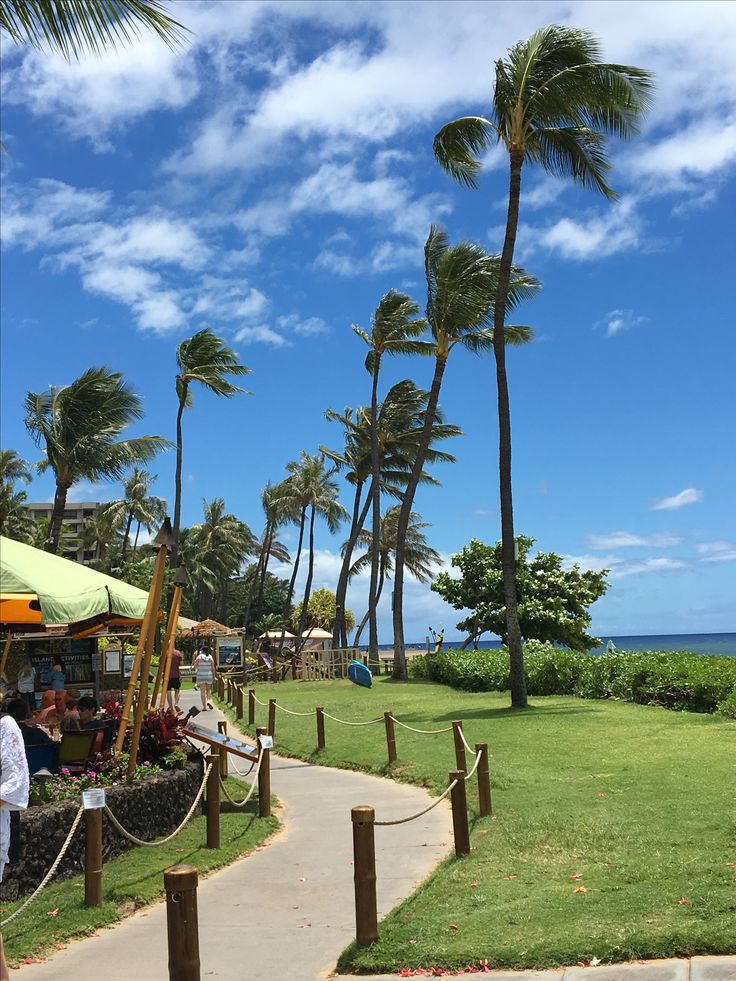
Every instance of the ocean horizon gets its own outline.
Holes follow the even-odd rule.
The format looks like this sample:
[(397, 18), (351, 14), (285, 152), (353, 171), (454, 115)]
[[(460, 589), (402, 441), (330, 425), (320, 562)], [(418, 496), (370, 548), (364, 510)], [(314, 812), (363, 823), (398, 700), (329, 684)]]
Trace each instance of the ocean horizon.
[[(736, 632), (726, 633), (656, 634), (650, 635), (607, 635), (601, 637), (601, 645), (593, 649), (591, 653), (596, 654), (603, 653), (610, 640), (618, 650), (629, 651), (648, 651), (671, 650), (689, 651), (703, 655), (724, 656), (736, 657)], [(501, 645), (501, 640), (480, 640), (477, 645), (478, 649), (498, 649)], [(443, 642), (443, 649), (459, 649), (463, 643), (462, 639)], [(407, 648), (415, 649), (426, 649), (426, 639), (422, 642), (407, 643)], [(393, 650), (393, 644), (381, 644), (378, 649), (388, 651)], [(368, 650), (365, 646), (361, 645), (361, 650)]]

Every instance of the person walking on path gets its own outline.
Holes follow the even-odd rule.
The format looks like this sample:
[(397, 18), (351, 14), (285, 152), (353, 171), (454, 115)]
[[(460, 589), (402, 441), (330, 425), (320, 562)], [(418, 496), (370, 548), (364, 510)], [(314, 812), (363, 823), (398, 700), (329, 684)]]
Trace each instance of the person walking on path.
[(193, 663), (196, 683), (199, 690), (202, 707), (202, 711), (212, 710), (211, 697), (212, 688), (215, 676), (215, 666), (214, 659), (208, 648), (204, 647), (197, 655)]
[(172, 652), (169, 676), (167, 687), (167, 703), (169, 709), (178, 711), (180, 706), (181, 676), (180, 669), (183, 658), (182, 652), (174, 648)]

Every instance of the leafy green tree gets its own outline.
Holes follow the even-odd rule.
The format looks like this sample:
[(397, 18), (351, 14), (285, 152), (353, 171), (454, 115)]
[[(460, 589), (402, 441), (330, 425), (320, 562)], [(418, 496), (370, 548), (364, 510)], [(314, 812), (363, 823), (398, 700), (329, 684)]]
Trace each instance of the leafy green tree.
[(60, 530), (69, 490), (78, 480), (120, 480), (125, 470), (138, 463), (150, 461), (159, 451), (171, 445), (160, 436), (145, 436), (124, 440), (118, 439), (125, 428), (143, 416), (142, 402), (124, 380), (122, 374), (101, 367), (89, 369), (69, 385), (40, 393), (29, 392), (26, 397), (26, 426), (36, 443), (45, 451), (45, 459), (36, 465), (39, 473), (51, 468), (55, 476), (56, 488), (46, 550), (54, 553), (58, 551)]
[(369, 593), (369, 661), (378, 664), (378, 640), (376, 611), (378, 599), (377, 595), (379, 571), (378, 546), (381, 519), (380, 496), (380, 457), (378, 427), (378, 386), (381, 363), (384, 355), (417, 355), (428, 356), (433, 353), (433, 344), (418, 339), (426, 332), (427, 321), (417, 317), (420, 308), (410, 297), (392, 289), (383, 296), (372, 317), (370, 334), (353, 324), (353, 330), (368, 346), (369, 350), (365, 360), (365, 366), (372, 378), (370, 410), (372, 524), (372, 535), (376, 544), (372, 551)]
[(141, 525), (149, 532), (162, 523), (166, 515), (166, 503), (163, 499), (150, 494), (150, 489), (158, 477), (137, 466), (123, 482), (124, 498), (110, 503), (104, 509), (113, 529), (122, 529), (122, 548), (121, 561), (126, 562), (132, 524), (137, 523), (133, 553), (135, 559), (139, 534)]
[(27, 543), (31, 542), (35, 528), (33, 518), (27, 507), (27, 493), (23, 490), (16, 490), (15, 484), (19, 481), (25, 484), (31, 483), (30, 465), (13, 450), (0, 450), (0, 534)]
[[(318, 627), (324, 630), (332, 630), (337, 616), (336, 594), (326, 588), (321, 588), (314, 591), (309, 598), (305, 623), (305, 628)], [(295, 630), (301, 628), (303, 603), (299, 603), (294, 607), (291, 617), (291, 623)], [(346, 626), (350, 632), (355, 627), (355, 618), (353, 612), (348, 609), (345, 613)]]
[[(439, 553), (427, 543), (424, 531), (431, 524), (421, 521), (421, 514), (412, 511), (405, 536), (404, 553), (404, 564), (411, 574), (421, 582), (426, 583), (431, 580), (433, 567), (439, 564), (441, 560)], [(396, 505), (387, 510), (381, 520), (378, 553), (379, 577), (376, 604), (380, 599), (384, 584), (394, 568), (394, 557), (397, 547), (400, 506)], [(366, 552), (352, 565), (350, 572), (352, 578), (371, 564), (375, 545), (374, 536), (361, 533), (360, 542), (366, 548)], [(358, 646), (361, 634), (369, 615), (367, 611), (359, 626), (354, 639), (354, 645)]]
[(120, 40), (128, 42), (132, 36), (139, 36), (141, 26), (151, 30), (169, 44), (176, 44), (183, 36), (185, 28), (167, 14), (164, 4), (156, 0), (2, 0), (0, 7), (0, 30), (16, 43), (59, 52), (66, 58), (77, 57), (86, 52), (99, 53), (107, 47), (115, 48)]
[[(393, 616), (394, 638), (394, 679), (405, 680), (407, 676), (403, 622), (403, 590), (405, 555), (405, 542), (415, 495), (431, 438), (432, 425), (436, 415), (440, 392), (449, 356), (456, 347), (460, 346), (479, 354), (493, 346), (495, 331), (488, 325), (494, 305), (499, 273), (499, 257), (487, 254), (481, 247), (467, 241), (451, 246), (445, 233), (433, 226), (425, 246), (425, 272), (427, 287), (427, 316), (434, 343), (434, 372), (420, 439), (398, 518), (395, 566)], [(514, 266), (506, 301), (507, 308), (511, 309), (524, 299), (533, 296), (539, 288), (536, 278)], [(505, 343), (522, 344), (531, 338), (531, 328), (507, 325), (503, 329)]]
[[(563, 557), (551, 552), (539, 552), (528, 558), (535, 539), (517, 535), (516, 542), (518, 557), (516, 564), (519, 620), (523, 638), (558, 643), (579, 651), (588, 651), (601, 642), (586, 632), (592, 619), (588, 608), (607, 591), (606, 570), (598, 572), (581, 570), (577, 564), (565, 570)], [(454, 608), (473, 611), (472, 615), (457, 624), (458, 629), (469, 632), (468, 643), (484, 632), (494, 633), (508, 643), (501, 543), (491, 546), (474, 539), (451, 560), (453, 567), (459, 570), (460, 578), (452, 578), (448, 572), (439, 573), (431, 588)]]
[(495, 83), (491, 116), (466, 116), (446, 124), (434, 138), (434, 153), (440, 165), (459, 183), (475, 189), (481, 166), (480, 155), (490, 146), (501, 142), (509, 156), (509, 191), (505, 234), (500, 263), (493, 315), (499, 430), (499, 472), (505, 601), (512, 684), (512, 705), (525, 708), (527, 701), (515, 581), (510, 412), (503, 334), (520, 210), (522, 166), (526, 163), (539, 163), (551, 175), (570, 178), (581, 187), (596, 189), (609, 199), (616, 197), (608, 182), (608, 135), (628, 139), (637, 132), (639, 121), (646, 109), (653, 85), (651, 73), (635, 67), (602, 62), (599, 41), (587, 31), (553, 24), (534, 33), (528, 40), (517, 43), (495, 65)]
[(176, 377), (176, 390), (178, 401), (176, 425), (176, 448), (175, 501), (173, 531), (174, 539), (171, 560), (173, 568), (178, 564), (178, 545), (181, 515), (183, 442), (182, 435), (182, 417), (185, 409), (192, 406), (192, 384), (199, 384), (216, 395), (228, 398), (245, 391), (229, 382), (228, 376), (242, 376), (250, 373), (250, 369), (239, 363), (237, 356), (211, 329), (205, 328), (180, 343), (177, 349), (178, 373)]
[(228, 609), (226, 618), (221, 621), (230, 626), (245, 627), (244, 609), (249, 608), (248, 635), (257, 635), (263, 631), (257, 629), (257, 625), (264, 617), (275, 616), (279, 617), (279, 626), (288, 623), (290, 606), (285, 614), (288, 580), (280, 578), (267, 571), (263, 583), (263, 588), (259, 603), (256, 592), (260, 585), (261, 576), (257, 563), (250, 563), (243, 576), (231, 580), (228, 589)]

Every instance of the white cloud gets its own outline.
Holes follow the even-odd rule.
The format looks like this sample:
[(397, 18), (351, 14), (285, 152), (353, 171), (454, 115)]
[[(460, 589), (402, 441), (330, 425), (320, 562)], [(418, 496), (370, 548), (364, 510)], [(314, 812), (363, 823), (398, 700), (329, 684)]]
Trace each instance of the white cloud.
[(314, 316), (303, 319), (297, 314), (291, 314), (277, 318), (277, 325), (282, 329), (289, 330), (301, 336), (313, 336), (329, 332), (329, 326), (322, 318)]
[(736, 543), (722, 540), (702, 543), (696, 545), (696, 549), (702, 557), (703, 561), (712, 562), (719, 562), (736, 560)]
[(696, 503), (702, 500), (703, 496), (703, 491), (695, 488), (687, 488), (671, 496), (667, 496), (657, 500), (651, 506), (651, 510), (675, 510), (688, 505)]
[(612, 206), (607, 206), (605, 210), (588, 211), (587, 217), (579, 219), (564, 217), (542, 228), (527, 226), (523, 231), (522, 247), (528, 255), (541, 249), (558, 254), (564, 258), (581, 261), (592, 261), (608, 257), (619, 252), (637, 250), (642, 244), (642, 220), (636, 209), (636, 200), (627, 196)]
[(116, 486), (112, 484), (98, 483), (87, 480), (80, 480), (73, 485), (68, 492), (67, 499), (70, 503), (85, 502), (108, 502), (117, 499)]
[(663, 573), (679, 570), (685, 568), (686, 564), (680, 560), (661, 557), (656, 558), (650, 558), (641, 562), (619, 565), (613, 568), (610, 575), (613, 579), (640, 574)]
[(622, 332), (632, 329), (647, 322), (648, 318), (641, 315), (636, 315), (631, 309), (615, 309), (608, 312), (595, 326), (595, 328), (605, 328), (606, 336), (610, 337)]
[(675, 546), (681, 543), (681, 537), (668, 533), (656, 533), (649, 535), (636, 535), (626, 531), (620, 531), (607, 534), (595, 534), (589, 535), (587, 541), (591, 548), (598, 549), (613, 549), (625, 547), (668, 547)]
[(702, 178), (722, 171), (736, 163), (736, 120), (712, 117), (696, 121), (686, 128), (659, 140), (655, 145), (638, 149), (636, 153), (632, 152), (625, 164), (635, 174), (654, 178), (656, 183), (651, 186), (652, 192), (680, 188), (684, 181), (694, 178)]
[(236, 332), (235, 337), (235, 341), (246, 344), (255, 343), (263, 343), (278, 348), (291, 346), (291, 342), (274, 330), (265, 324), (243, 327)]

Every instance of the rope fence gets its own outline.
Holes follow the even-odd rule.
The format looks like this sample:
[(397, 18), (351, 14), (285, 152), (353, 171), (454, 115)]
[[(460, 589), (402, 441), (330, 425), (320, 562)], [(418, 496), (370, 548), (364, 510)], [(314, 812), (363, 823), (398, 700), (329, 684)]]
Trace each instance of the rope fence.
[(367, 726), (382, 722), (384, 721), (383, 717), (376, 719), (367, 721), (357, 722), (348, 721), (340, 719), (325, 712), (323, 712), (324, 717), (340, 724), (355, 727)]
[(54, 875), (66, 852), (73, 838), (84, 812), (84, 807), (81, 805), (76, 814), (69, 832), (56, 859), (44, 878), (39, 885), (34, 891), (16, 911), (4, 920), (0, 922), (0, 928), (4, 928), (25, 911), (43, 890)]
[(459, 781), (455, 778), (449, 785), (441, 795), (428, 806), (422, 810), (412, 815), (399, 819), (380, 821), (374, 821), (374, 826), (379, 826), (383, 827), (400, 825), (411, 822), (428, 813), (441, 803), (452, 791)]
[(258, 783), (258, 777), (260, 770), (263, 757), (263, 749), (259, 748), (258, 761), (254, 764), (256, 767), (256, 773), (246, 796), (242, 801), (238, 801), (234, 800), (228, 791), (224, 781), (220, 777), (220, 785), (228, 801), (235, 807), (244, 807), (250, 800)]
[(451, 726), (434, 730), (416, 728), (402, 722), (391, 714), (392, 721), (403, 728), (416, 733), (423, 734), (440, 734), (452, 731), (453, 727)]
[(103, 809), (117, 831), (125, 838), (134, 844), (145, 847), (158, 847), (170, 841), (180, 833), (193, 815), (207, 785), (208, 778), (213, 767), (211, 762), (205, 770), (202, 782), (195, 798), (186, 816), (177, 828), (165, 838), (154, 841), (144, 840), (127, 831), (107, 805)]

